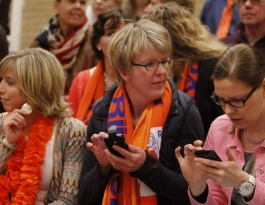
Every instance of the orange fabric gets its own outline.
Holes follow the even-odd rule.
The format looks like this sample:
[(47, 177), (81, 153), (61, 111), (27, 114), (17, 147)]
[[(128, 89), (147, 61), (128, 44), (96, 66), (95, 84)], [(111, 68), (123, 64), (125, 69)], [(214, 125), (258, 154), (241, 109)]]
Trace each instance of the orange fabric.
[(70, 106), (73, 111), (73, 117), (76, 117), (77, 112), (78, 108), (83, 96), (87, 83), (88, 83), (91, 76), (91, 70), (94, 69), (94, 68), (90, 69), (87, 69), (78, 73), (78, 74), (74, 79), (72, 82), (67, 101), (70, 103)]
[(228, 34), (229, 29), (231, 24), (233, 13), (233, 6), (235, 3), (235, 1), (233, 0), (227, 0), (227, 5), (224, 9), (222, 13), (222, 14), (218, 28), (216, 34), (216, 38), (220, 39), (226, 37)]
[[(15, 151), (6, 164), (6, 171), (5, 176), (3, 175), (0, 176), (0, 181), (5, 182), (0, 184), (0, 191), (1, 195), (0, 200), (3, 204), (7, 205), (16, 204), (23, 204), (28, 205), (35, 204), (39, 190), (39, 186), (41, 179), (41, 174), (42, 172), (41, 167), (43, 164), (46, 151), (46, 143), (50, 140), (52, 136), (52, 132), (54, 125), (54, 118), (46, 118), (40, 115), (38, 115), (35, 120), (35, 122), (32, 126), (29, 136), (28, 140), (26, 142), (23, 134), (19, 137), (18, 146)], [(7, 196), (12, 196), (11, 202)]]
[(99, 61), (97, 67), (86, 86), (82, 99), (80, 103), (77, 111), (76, 118), (82, 121), (87, 125), (89, 121), (92, 114), (93, 108), (94, 103), (101, 97), (105, 94), (104, 72), (103, 65), (104, 67), (103, 61)]
[(194, 98), (196, 93), (197, 82), (198, 78), (198, 70), (199, 66), (198, 62), (194, 62), (190, 65), (192, 66), (189, 66), (189, 63), (186, 63), (182, 72), (182, 76), (180, 81), (179, 88), (177, 88), (181, 91)]
[[(129, 103), (124, 86), (118, 88), (114, 95), (110, 106), (108, 118), (108, 127), (115, 125), (117, 126), (117, 133), (123, 134), (128, 143), (148, 151), (153, 157), (158, 158), (161, 144), (162, 133), (162, 129), (168, 115), (172, 98), (171, 88), (167, 81), (163, 96), (159, 99), (155, 101), (144, 110), (135, 129), (134, 127)], [(133, 177), (131, 177), (129, 173), (118, 172), (112, 176), (105, 190), (103, 201), (102, 205), (150, 205), (148, 204), (156, 205), (157, 203), (156, 193), (154, 192), (141, 181)]]

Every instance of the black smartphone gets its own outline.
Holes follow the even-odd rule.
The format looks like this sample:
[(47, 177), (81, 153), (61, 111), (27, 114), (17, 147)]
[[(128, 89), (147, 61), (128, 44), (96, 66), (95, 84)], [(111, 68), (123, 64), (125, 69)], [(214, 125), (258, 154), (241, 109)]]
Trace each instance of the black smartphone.
[(104, 139), (104, 141), (106, 145), (110, 152), (118, 156), (123, 157), (120, 153), (113, 149), (112, 145), (117, 145), (123, 148), (124, 149), (128, 150), (128, 145), (123, 135), (121, 134), (117, 134), (116, 131), (117, 126), (111, 126), (109, 129), (108, 134)]
[(214, 150), (196, 150), (194, 153), (197, 157), (209, 159), (217, 161), (222, 161), (219, 156), (218, 156)]

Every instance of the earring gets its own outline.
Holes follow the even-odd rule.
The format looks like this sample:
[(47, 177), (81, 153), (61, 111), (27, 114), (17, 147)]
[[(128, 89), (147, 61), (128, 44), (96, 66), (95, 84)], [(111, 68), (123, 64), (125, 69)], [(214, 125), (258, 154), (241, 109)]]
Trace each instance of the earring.
[(96, 48), (100, 51), (102, 50), (100, 47)]

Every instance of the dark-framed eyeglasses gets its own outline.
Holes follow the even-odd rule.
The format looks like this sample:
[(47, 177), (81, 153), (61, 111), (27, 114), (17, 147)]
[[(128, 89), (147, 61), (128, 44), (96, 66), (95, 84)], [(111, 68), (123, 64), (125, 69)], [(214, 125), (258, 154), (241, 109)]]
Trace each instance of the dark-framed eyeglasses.
[(145, 67), (147, 71), (153, 71), (157, 69), (158, 69), (160, 62), (161, 64), (162, 65), (164, 69), (169, 69), (173, 66), (174, 62), (174, 60), (170, 58), (166, 58), (168, 59), (162, 59), (161, 61), (155, 60), (153, 60), (149, 61), (144, 64), (131, 63), (131, 65), (136, 66), (140, 66)]
[(231, 100), (227, 101), (222, 98), (218, 98), (220, 97), (215, 94), (215, 91), (213, 92), (211, 97), (212, 99), (217, 105), (224, 106), (227, 104), (228, 104), (233, 107), (239, 108), (244, 107), (246, 102), (259, 86), (260, 85), (256, 86), (252, 89), (251, 90), (244, 98), (240, 99)]

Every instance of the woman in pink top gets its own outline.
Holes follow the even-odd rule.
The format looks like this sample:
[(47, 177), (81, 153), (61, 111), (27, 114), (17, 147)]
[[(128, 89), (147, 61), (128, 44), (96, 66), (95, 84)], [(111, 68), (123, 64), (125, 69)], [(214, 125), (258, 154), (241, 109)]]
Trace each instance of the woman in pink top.
[(202, 141), (195, 141), (193, 145), (189, 144), (184, 147), (185, 157), (180, 156), (180, 148), (176, 148), (176, 156), (180, 164), (184, 176), (189, 184), (189, 196), (192, 204), (205, 204), (209, 205), (222, 204), (248, 204), (257, 205), (264, 204), (265, 198), (264, 192), (265, 188), (265, 175), (264, 171), (265, 167), (265, 105), (265, 57), (256, 48), (244, 44), (240, 44), (231, 47), (221, 56), (215, 67), (212, 77), (214, 82), (215, 90), (212, 95), (214, 102), (223, 108), (225, 115), (218, 117), (212, 124), (205, 143), (202, 149), (211, 149), (215, 151), (222, 161), (216, 161), (195, 156), (194, 151), (202, 148)]

